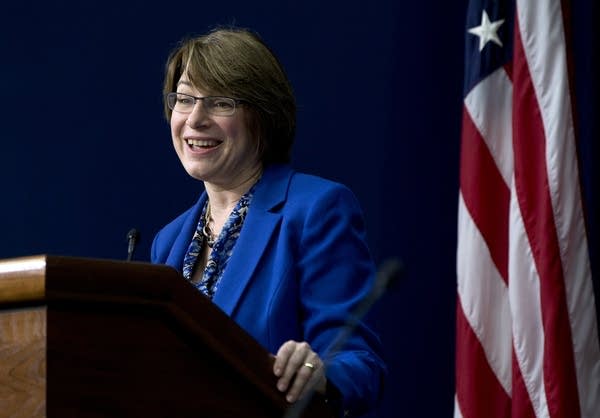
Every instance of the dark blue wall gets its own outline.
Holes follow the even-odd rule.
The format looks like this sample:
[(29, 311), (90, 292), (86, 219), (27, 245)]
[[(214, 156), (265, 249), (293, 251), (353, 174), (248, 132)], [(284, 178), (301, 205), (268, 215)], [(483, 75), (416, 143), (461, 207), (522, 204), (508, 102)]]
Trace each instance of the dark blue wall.
[[(365, 210), (370, 242), (377, 263), (394, 256), (404, 259), (408, 274), (372, 311), (379, 323), (391, 368), (381, 417), (450, 417), (453, 403), (456, 220), (463, 64), (464, 15), (467, 1), (451, 2), (344, 1), (340, 2), (278, 0), (147, 4), (141, 1), (104, 1), (18, 2), (2, 6), (0, 25), (2, 147), (0, 153), (0, 258), (47, 253), (52, 254), (121, 259), (126, 255), (125, 233), (134, 226), (143, 234), (135, 259), (147, 261), (152, 236), (160, 227), (195, 201), (199, 184), (187, 177), (171, 147), (169, 129), (162, 116), (161, 89), (164, 62), (170, 49), (185, 35), (201, 33), (218, 24), (235, 24), (257, 30), (279, 55), (294, 85), (299, 106), (294, 165), (299, 169), (341, 181), (353, 188)], [(577, 39), (584, 44), (576, 51), (585, 65), (577, 88), (588, 91), (598, 56), (590, 53), (589, 37), (585, 33)], [(582, 125), (586, 138), (599, 137), (593, 125), (595, 90), (581, 107), (588, 112)], [(584, 30), (591, 30), (588, 1), (579, 3), (576, 10)], [(592, 141), (587, 140), (587, 164), (591, 165)]]

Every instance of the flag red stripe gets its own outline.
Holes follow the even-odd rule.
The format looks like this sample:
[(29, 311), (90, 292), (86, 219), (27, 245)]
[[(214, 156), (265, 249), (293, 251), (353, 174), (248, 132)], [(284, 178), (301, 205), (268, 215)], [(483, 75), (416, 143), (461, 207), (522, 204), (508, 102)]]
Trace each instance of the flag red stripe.
[(503, 67), (507, 75), (507, 76), (511, 81), (512, 83), (512, 73), (513, 69), (512, 68), (512, 63), (510, 62), (506, 64)]
[(510, 191), (497, 168), (495, 162), (484, 141), (469, 115), (467, 111), (463, 108), (460, 185), (461, 191), (466, 205), (473, 220), (489, 247), (492, 259), (504, 281), (507, 283), (508, 273), (508, 216), (510, 196)]
[(459, 373), (456, 373), (456, 394), (461, 410), (463, 418), (507, 418), (511, 416), (511, 402), (510, 398), (501, 385), (489, 365), (482, 346), (466, 318), (459, 298), (458, 297), (456, 319), (456, 337), (460, 344), (456, 357), (456, 366)]
[(512, 382), (513, 387), (512, 396), (512, 416), (520, 418), (536, 418), (535, 412), (534, 410), (522, 376), (520, 368), (518, 366), (518, 361), (513, 350), (512, 373), (513, 377)]
[(545, 337), (544, 352), (544, 380), (548, 405), (551, 417), (579, 417), (580, 413), (570, 327), (561, 262), (547, 175), (545, 134), (539, 108), (524, 52), (517, 19), (516, 17), (513, 62), (513, 85), (514, 103), (513, 144), (517, 197), (536, 266), (540, 279), (542, 314)]

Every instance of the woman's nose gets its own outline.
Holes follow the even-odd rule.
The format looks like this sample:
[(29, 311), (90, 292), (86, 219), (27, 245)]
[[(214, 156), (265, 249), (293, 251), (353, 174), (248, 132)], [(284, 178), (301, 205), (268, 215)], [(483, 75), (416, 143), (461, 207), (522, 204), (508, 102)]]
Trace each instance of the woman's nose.
[(197, 100), (192, 110), (189, 114), (187, 118), (186, 123), (189, 127), (196, 128), (201, 127), (206, 125), (210, 119), (208, 114), (205, 109), (202, 100)]

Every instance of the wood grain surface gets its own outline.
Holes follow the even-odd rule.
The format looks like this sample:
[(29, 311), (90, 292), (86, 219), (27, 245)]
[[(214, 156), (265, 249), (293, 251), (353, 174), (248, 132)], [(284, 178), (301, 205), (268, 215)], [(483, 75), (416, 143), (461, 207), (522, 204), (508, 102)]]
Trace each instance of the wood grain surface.
[(41, 307), (4, 311), (0, 311), (0, 418), (21, 418), (44, 417), (46, 413), (46, 307)]

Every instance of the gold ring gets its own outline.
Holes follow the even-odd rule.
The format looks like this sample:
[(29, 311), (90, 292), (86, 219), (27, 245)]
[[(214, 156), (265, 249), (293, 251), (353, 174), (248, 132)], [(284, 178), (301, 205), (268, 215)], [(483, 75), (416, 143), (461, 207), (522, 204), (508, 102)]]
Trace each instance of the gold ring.
[(314, 370), (315, 367), (314, 364), (313, 364), (309, 362), (306, 362), (302, 365), (306, 367), (307, 367), (312, 370)]

